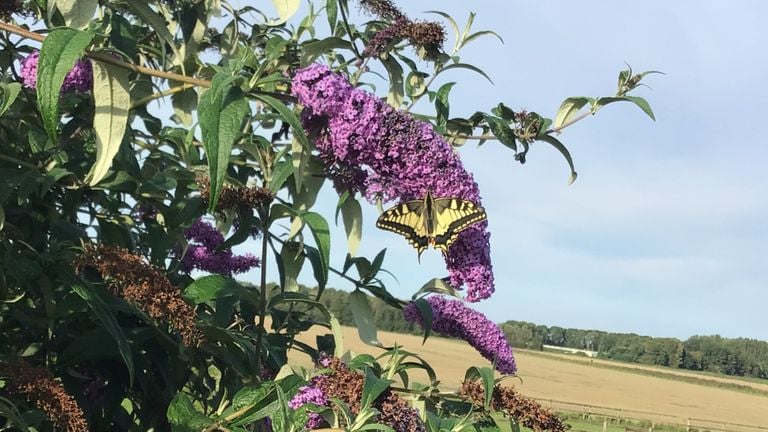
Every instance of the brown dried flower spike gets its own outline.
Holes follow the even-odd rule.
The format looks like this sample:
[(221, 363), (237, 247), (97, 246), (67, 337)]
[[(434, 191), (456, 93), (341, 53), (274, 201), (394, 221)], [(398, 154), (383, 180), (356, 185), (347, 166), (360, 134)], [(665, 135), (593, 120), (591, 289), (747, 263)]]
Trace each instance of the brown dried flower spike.
[(14, 396), (23, 398), (45, 413), (48, 419), (53, 423), (55, 430), (70, 432), (87, 432), (89, 429), (82, 410), (77, 404), (73, 396), (67, 393), (63, 386), (52, 377), (45, 369), (34, 367), (23, 361), (6, 364), (0, 364), (0, 377), (5, 377), (5, 385), (3, 392)]
[[(274, 197), (271, 191), (267, 188), (255, 187), (238, 187), (225, 184), (222, 188), (216, 208), (217, 213), (227, 209), (250, 209), (257, 208), (263, 205), (271, 203)], [(207, 204), (210, 197), (210, 181), (208, 177), (204, 176), (198, 176), (196, 181), (200, 189), (201, 196)]]
[(172, 285), (161, 270), (145, 262), (144, 258), (119, 247), (88, 244), (75, 261), (76, 270), (80, 271), (83, 267), (93, 267), (100, 273), (114, 293), (135, 305), (154, 319), (167, 321), (181, 336), (185, 346), (198, 346), (202, 340), (202, 334), (195, 324), (195, 309), (184, 301), (178, 288)]
[[(502, 411), (506, 417), (512, 418), (524, 426), (536, 432), (548, 431), (553, 432), (564, 432), (569, 428), (558, 416), (535, 401), (521, 395), (511, 387), (502, 387), (498, 385), (493, 388), (491, 407), (496, 411)], [(463, 398), (482, 408), (484, 399), (484, 389), (478, 381), (464, 381), (459, 393)]]

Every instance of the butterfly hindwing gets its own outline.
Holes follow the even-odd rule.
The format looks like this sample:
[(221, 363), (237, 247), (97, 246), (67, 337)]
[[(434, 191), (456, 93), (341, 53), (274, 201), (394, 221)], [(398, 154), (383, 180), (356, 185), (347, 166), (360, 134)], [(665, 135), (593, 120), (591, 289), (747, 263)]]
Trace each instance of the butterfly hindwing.
[(485, 211), (470, 201), (447, 197), (433, 199), (429, 191), (424, 199), (405, 202), (384, 212), (377, 221), (377, 227), (403, 235), (412, 246), (417, 249), (419, 255), (431, 244), (445, 254), (460, 232), (472, 225), (486, 219)]

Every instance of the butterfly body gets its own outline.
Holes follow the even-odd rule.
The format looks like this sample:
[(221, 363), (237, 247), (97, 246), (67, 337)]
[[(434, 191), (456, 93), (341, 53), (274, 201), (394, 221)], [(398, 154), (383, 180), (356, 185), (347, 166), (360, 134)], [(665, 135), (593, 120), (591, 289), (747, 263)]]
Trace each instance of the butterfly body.
[(445, 255), (459, 233), (474, 224), (486, 219), (486, 214), (484, 210), (470, 201), (449, 197), (434, 198), (429, 190), (423, 199), (404, 202), (382, 213), (376, 223), (377, 227), (403, 235), (407, 240), (417, 251), (420, 257), (421, 253), (430, 246), (440, 250)]

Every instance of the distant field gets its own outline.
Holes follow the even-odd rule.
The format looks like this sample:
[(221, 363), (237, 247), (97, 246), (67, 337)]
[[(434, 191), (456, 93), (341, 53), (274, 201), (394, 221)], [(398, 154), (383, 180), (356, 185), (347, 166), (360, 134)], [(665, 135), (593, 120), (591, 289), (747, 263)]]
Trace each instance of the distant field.
[[(524, 395), (543, 400), (543, 404), (558, 409), (568, 405), (560, 402), (609, 407), (619, 410), (634, 410), (644, 413), (632, 413), (634, 417), (663, 422), (685, 423), (686, 418), (712, 419), (723, 422), (763, 426), (768, 426), (768, 397), (764, 396), (634, 372), (634, 366), (640, 371), (648, 367), (635, 365), (620, 369), (594, 367), (577, 357), (563, 355), (516, 350), (516, 356), (520, 379), (509, 379), (506, 383), (517, 387)], [(399, 344), (409, 351), (418, 353), (435, 368), (445, 390), (457, 389), (468, 366), (490, 364), (468, 346), (460, 341), (431, 337), (423, 347), (419, 336), (379, 332), (379, 339), (386, 345)], [(381, 350), (361, 343), (354, 328), (344, 328), (344, 347), (358, 353), (380, 354)], [(682, 372), (686, 375), (700, 376), (703, 380), (733, 381), (741, 385), (753, 385), (762, 390), (766, 385), (732, 378)], [(315, 327), (300, 339), (314, 345), (315, 335), (327, 333), (326, 329)], [(309, 366), (311, 360), (298, 352), (290, 358), (291, 364)], [(426, 381), (426, 375), (413, 375), (412, 380)], [(679, 371), (665, 369), (670, 375)], [(579, 405), (578, 410), (587, 410)], [(655, 371), (660, 368), (649, 367)]]

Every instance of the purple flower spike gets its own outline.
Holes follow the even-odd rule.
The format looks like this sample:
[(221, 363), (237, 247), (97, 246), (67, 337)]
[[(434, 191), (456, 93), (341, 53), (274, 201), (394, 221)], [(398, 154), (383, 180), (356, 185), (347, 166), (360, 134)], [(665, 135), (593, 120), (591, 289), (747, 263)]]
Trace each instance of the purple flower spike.
[[(485, 358), (491, 361), (496, 361), (496, 369), (500, 372), (506, 374), (515, 374), (516, 366), (512, 350), (500, 328), (481, 313), (466, 307), (461, 301), (448, 299), (444, 297), (432, 296), (426, 299), (432, 309), (432, 330), (444, 336), (456, 337), (465, 340)], [(414, 303), (410, 303), (403, 311), (405, 319), (410, 322), (415, 322), (424, 327), (423, 317)]]
[(185, 235), (190, 242), (187, 252), (182, 259), (182, 265), (187, 272), (195, 268), (212, 273), (231, 275), (245, 272), (259, 265), (259, 259), (250, 254), (235, 256), (230, 249), (216, 251), (224, 241), (224, 236), (211, 224), (199, 218), (191, 227), (186, 230)]
[[(91, 89), (93, 84), (93, 73), (90, 61), (80, 59), (66, 76), (60, 92), (65, 93), (72, 92), (79, 93), (83, 93)], [(39, 51), (34, 51), (21, 61), (21, 69), (20, 73), (26, 88), (36, 88), (37, 82), (37, 68), (39, 60)]]
[[(324, 392), (317, 386), (318, 382), (315, 382), (325, 378), (323, 375), (313, 378), (310, 386), (304, 386), (300, 387), (298, 392), (288, 403), (289, 408), (296, 410), (306, 404), (312, 404), (320, 406), (327, 406), (329, 403), (328, 399)], [(308, 421), (307, 419), (306, 429), (316, 429), (325, 421), (319, 413), (311, 412), (310, 411)]]
[[(302, 114), (303, 125), (313, 136), (326, 170), (339, 191), (360, 191), (371, 203), (380, 198), (384, 202), (422, 199), (430, 189), (435, 197), (456, 197), (481, 205), (478, 187), (471, 174), (465, 170), (457, 153), (429, 123), (416, 120), (408, 113), (397, 111), (374, 95), (353, 87), (343, 76), (334, 73), (325, 65), (314, 64), (297, 72), (292, 81), (292, 93), (306, 109)], [(494, 290), (494, 280), (490, 258), (489, 235), (485, 221), (463, 231), (448, 250), (446, 262), (452, 285), (457, 288), (467, 287), (466, 301), (475, 302), (490, 297)]]

